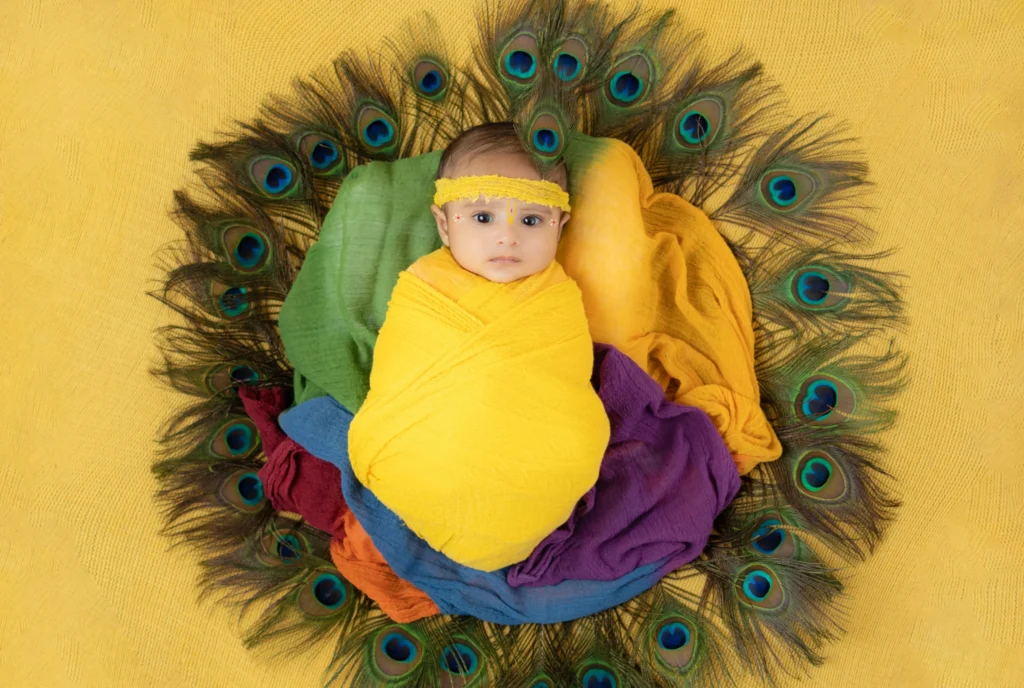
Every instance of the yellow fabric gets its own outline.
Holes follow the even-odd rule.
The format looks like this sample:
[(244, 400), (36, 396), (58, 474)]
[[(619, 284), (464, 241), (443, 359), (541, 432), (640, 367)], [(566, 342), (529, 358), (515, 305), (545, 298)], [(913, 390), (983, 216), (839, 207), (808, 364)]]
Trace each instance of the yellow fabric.
[[(348, 2), (319, 0), (34, 2), (0, 1), (0, 522), (0, 684), (6, 688), (317, 688), (331, 649), (276, 657), (242, 647), (232, 611), (196, 600), (197, 559), (184, 550), (169, 552), (151, 496), (156, 484), (148, 469), (159, 422), (180, 397), (155, 385), (147, 370), (156, 360), (151, 331), (168, 313), (142, 293), (158, 275), (152, 252), (181, 234), (167, 217), (171, 191), (188, 179), (187, 151), (195, 141), (254, 113), (265, 93), (285, 91), (293, 77), (330, 61), (340, 48), (377, 48), (398, 23), (430, 9), (445, 18), (441, 31), (454, 52), (469, 46), (477, 2)], [(741, 44), (785, 90), (791, 113), (828, 112), (850, 123), (849, 135), (860, 138), (875, 186), (868, 198), (879, 243), (901, 249), (882, 266), (907, 272), (910, 328), (901, 342), (912, 354), (912, 385), (898, 401), (899, 423), (887, 437), (887, 465), (899, 480), (904, 507), (875, 556), (848, 573), (845, 636), (825, 649), (826, 664), (780, 684), (805, 688), (1016, 688), (1024, 684), (1020, 595), (1024, 555), (1024, 471), (1020, 392), (1024, 385), (1024, 305), (1016, 280), (1024, 255), (1024, 8), (1019, 0), (847, 0), (836, 2), (672, 0), (683, 22), (705, 31), (707, 50), (724, 56)], [(736, 675), (741, 688), (762, 686), (757, 678)]]
[(475, 199), (482, 196), (486, 199), (495, 198), (513, 198), (529, 203), (558, 207), (565, 211), (570, 211), (569, 194), (561, 189), (556, 183), (543, 180), (532, 180), (504, 177), (497, 175), (480, 175), (478, 176), (464, 176), (452, 179), (442, 178), (435, 181), (436, 192), (434, 198), (434, 203), (441, 206), (450, 201), (462, 199)]
[(567, 520), (579, 498), (595, 484), (611, 429), (602, 404), (590, 383), (594, 357), (579, 289), (555, 261), (540, 273), (512, 283), (498, 284), (463, 269), (445, 247), (424, 257), (400, 275), (375, 347), (369, 394), (353, 420), (349, 435), (349, 454), (355, 476), (429, 545), (468, 567), (490, 571), (524, 560), (541, 540)]
[(587, 139), (574, 144), (573, 155), (589, 160), (587, 165), (573, 169), (573, 191), (576, 209), (559, 246), (558, 259), (582, 289), (593, 340), (614, 345), (651, 374), (675, 401), (705, 410), (721, 433), (742, 475), (761, 462), (775, 460), (781, 455), (780, 443), (761, 409), (754, 363), (751, 299), (746, 280), (725, 241), (704, 214), (676, 195), (654, 192), (649, 176), (637, 154), (627, 145), (614, 139)]

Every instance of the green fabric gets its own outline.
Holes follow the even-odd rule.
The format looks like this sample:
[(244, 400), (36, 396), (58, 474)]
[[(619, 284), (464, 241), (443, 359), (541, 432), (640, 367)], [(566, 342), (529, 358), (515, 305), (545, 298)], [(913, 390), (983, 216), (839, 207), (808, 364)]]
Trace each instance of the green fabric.
[(294, 382), (294, 404), (297, 405), (311, 399), (327, 395), (327, 393), (309, 380), (299, 372), (295, 371), (293, 376)]
[(437, 151), (391, 163), (373, 162), (357, 167), (347, 176), (324, 222), (318, 242), (308, 252), (303, 266), (281, 309), (279, 327), (288, 358), (296, 370), (297, 402), (327, 393), (355, 413), (367, 395), (374, 345), (399, 273), (420, 257), (439, 248), (441, 244), (430, 209), (434, 192), (433, 180), (442, 152)]

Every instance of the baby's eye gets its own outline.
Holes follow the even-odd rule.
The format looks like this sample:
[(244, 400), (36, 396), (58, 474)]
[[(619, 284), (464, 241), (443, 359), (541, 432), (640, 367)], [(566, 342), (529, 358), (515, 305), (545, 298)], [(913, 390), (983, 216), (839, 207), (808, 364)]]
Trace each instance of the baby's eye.
[(483, 224), (489, 223), (493, 220), (493, 216), (489, 213), (485, 212), (480, 212), (473, 215), (473, 219), (477, 222)]
[(541, 218), (535, 215), (531, 215), (523, 218), (522, 222), (528, 226), (534, 226), (538, 225), (542, 222)]

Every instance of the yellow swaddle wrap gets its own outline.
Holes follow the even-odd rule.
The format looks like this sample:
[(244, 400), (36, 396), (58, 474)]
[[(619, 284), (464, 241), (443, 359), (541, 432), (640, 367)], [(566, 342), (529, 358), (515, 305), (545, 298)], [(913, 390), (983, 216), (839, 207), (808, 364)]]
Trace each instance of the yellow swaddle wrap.
[(400, 275), (375, 347), (369, 394), (352, 422), (349, 437), (350, 460), (357, 479), (433, 548), (465, 566), (490, 571), (524, 560), (543, 538), (567, 520), (578, 499), (595, 484), (611, 430), (602, 403), (590, 383), (594, 351), (579, 289), (556, 261), (538, 274), (507, 284), (495, 283), (461, 268), (446, 247), (422, 258)]

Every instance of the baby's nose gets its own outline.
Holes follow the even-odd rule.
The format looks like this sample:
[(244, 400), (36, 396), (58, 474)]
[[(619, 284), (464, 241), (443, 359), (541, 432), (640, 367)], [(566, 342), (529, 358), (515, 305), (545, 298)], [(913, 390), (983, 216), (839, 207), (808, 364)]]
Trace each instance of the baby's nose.
[(514, 245), (518, 244), (518, 227), (512, 222), (507, 223), (498, 223), (497, 243), (500, 245)]

